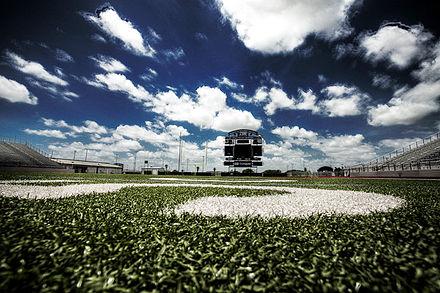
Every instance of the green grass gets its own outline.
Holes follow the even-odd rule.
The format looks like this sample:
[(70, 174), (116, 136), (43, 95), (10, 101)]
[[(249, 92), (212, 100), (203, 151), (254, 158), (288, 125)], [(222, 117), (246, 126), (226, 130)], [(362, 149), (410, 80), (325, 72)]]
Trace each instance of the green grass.
[[(439, 256), (440, 250), (440, 181), (333, 179), (295, 179), (298, 187), (355, 190), (392, 194), (408, 200), (406, 206), (388, 213), (377, 213), (366, 216), (316, 216), (298, 219), (273, 218), (269, 219), (253, 218), (230, 219), (223, 217), (211, 218), (186, 214), (180, 217), (167, 213), (174, 205), (199, 197), (217, 194), (224, 196), (236, 195), (243, 196), (268, 194), (268, 191), (181, 187), (125, 188), (113, 193), (86, 195), (62, 199), (30, 200), (0, 197), (0, 292), (29, 291), (165, 291), (348, 291), (415, 291), (438, 292), (440, 288)], [(145, 176), (100, 176), (82, 175), (82, 178), (98, 181), (117, 178), (118, 182), (152, 178)], [(57, 176), (45, 174), (27, 175), (26, 179), (62, 179), (72, 179), (76, 174)]]

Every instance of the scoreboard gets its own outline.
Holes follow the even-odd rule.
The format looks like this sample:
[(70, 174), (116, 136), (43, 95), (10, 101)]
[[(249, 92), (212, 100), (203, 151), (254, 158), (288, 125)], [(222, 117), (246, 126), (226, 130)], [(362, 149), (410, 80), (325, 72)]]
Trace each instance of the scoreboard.
[(224, 141), (224, 154), (226, 158), (224, 164), (225, 166), (242, 167), (251, 167), (262, 166), (261, 156), (263, 155), (263, 140), (262, 136), (255, 131), (247, 129), (240, 129), (229, 132)]

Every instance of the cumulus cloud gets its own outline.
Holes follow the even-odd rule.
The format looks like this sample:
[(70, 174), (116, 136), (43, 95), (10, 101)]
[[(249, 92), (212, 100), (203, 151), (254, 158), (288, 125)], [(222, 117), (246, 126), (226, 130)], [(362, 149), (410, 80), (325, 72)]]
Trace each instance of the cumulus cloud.
[(155, 70), (151, 68), (147, 68), (146, 70), (147, 72), (143, 74), (140, 75), (140, 78), (146, 81), (148, 81), (152, 80), (158, 76), (157, 70), (156, 72)]
[(272, 130), (273, 133), (281, 137), (286, 142), (310, 147), (320, 151), (338, 165), (346, 164), (350, 165), (361, 161), (373, 159), (376, 155), (374, 146), (368, 143), (364, 142), (364, 137), (362, 134), (350, 135), (328, 136), (322, 136), (317, 133), (316, 132), (295, 126), (292, 127), (285, 126), (281, 127), (278, 127)]
[(216, 130), (228, 132), (237, 129), (243, 128), (247, 129), (258, 130), (261, 126), (261, 120), (257, 119), (250, 112), (243, 110), (241, 110), (230, 108), (221, 111), (214, 117), (213, 122), (211, 127)]
[(312, 1), (303, 1), (299, 0), (285, 1), (278, 0), (274, 1), (254, 0), (239, 1), (233, 0), (217, 0), (218, 5), (221, 12), (235, 30), (239, 38), (248, 49), (264, 53), (273, 54), (290, 52), (302, 44), (307, 36), (313, 34), (323, 39), (332, 40), (345, 36), (352, 31), (348, 24), (349, 11), (355, 0), (342, 0), (328, 1), (324, 0)]
[(380, 104), (370, 109), (368, 115), (368, 124), (375, 126), (406, 125), (413, 124), (422, 118), (432, 113), (439, 111), (440, 107), (437, 99), (440, 95), (440, 82), (421, 82), (411, 89), (406, 88), (396, 91), (392, 99), (386, 104)]
[(39, 130), (25, 129), (24, 132), (35, 135), (48, 137), (52, 137), (61, 139), (65, 139), (66, 137), (66, 135), (60, 131), (58, 130)]
[[(249, 127), (253, 129), (258, 129), (261, 125), (261, 121), (254, 118), (250, 112), (237, 110), (230, 108), (226, 105), (226, 95), (220, 89), (203, 86), (196, 89), (197, 95), (194, 101), (189, 95), (183, 94), (180, 98), (172, 91), (158, 93), (153, 101), (153, 111), (163, 115), (169, 120), (182, 121), (186, 121), (202, 128), (210, 128), (218, 130), (224, 130), (233, 125), (244, 127)], [(239, 115), (234, 118), (233, 115)], [(228, 121), (233, 120), (234, 122)]]
[(74, 134), (81, 133), (103, 134), (107, 134), (107, 129), (103, 126), (99, 125), (97, 122), (89, 120), (85, 120), (83, 126), (79, 126), (71, 125), (66, 122), (63, 120), (56, 120), (44, 118), (42, 118), (43, 122), (45, 126), (61, 128), (67, 128), (72, 131), (74, 133), (69, 135), (73, 136)]
[(110, 6), (106, 6), (101, 9), (97, 10), (95, 14), (87, 13), (82, 13), (83, 17), (87, 20), (95, 24), (104, 32), (113, 39), (117, 39), (123, 43), (125, 48), (134, 54), (153, 57), (155, 53), (155, 51), (148, 43), (141, 34), (130, 21), (121, 18), (114, 8)]
[(243, 89), (244, 87), (244, 86), (232, 81), (226, 77), (223, 77), (220, 79), (215, 78), (215, 80), (218, 84), (220, 86), (224, 86), (233, 89)]
[(116, 73), (108, 73), (104, 74), (99, 74), (95, 75), (95, 79), (91, 81), (87, 81), (89, 85), (105, 88), (111, 91), (121, 92), (127, 94), (130, 99), (136, 102), (148, 102), (153, 98), (151, 94), (140, 85), (134, 85), (131, 80), (127, 79), (125, 75)]
[(393, 66), (402, 69), (407, 67), (424, 56), (427, 49), (427, 42), (434, 37), (432, 34), (424, 30), (422, 25), (407, 26), (399, 23), (389, 23), (382, 26), (378, 31), (373, 34), (364, 35), (360, 40), (360, 46), (365, 50), (365, 58), (374, 62), (385, 60), (389, 62)]
[(144, 127), (136, 125), (119, 125), (115, 130), (113, 135), (116, 137), (120, 136), (129, 138), (135, 140), (139, 140), (155, 145), (159, 145), (163, 144), (170, 145), (177, 145), (180, 136), (184, 137), (189, 135), (189, 132), (185, 128), (181, 126), (171, 125), (159, 127), (154, 127), (151, 123), (147, 123)]
[(309, 140), (315, 140), (317, 137), (317, 133), (312, 131), (309, 131), (303, 128), (298, 127), (298, 126), (291, 127), (285, 126), (280, 127), (276, 128), (271, 132), (279, 136), (284, 139), (301, 138), (305, 138)]
[(361, 114), (364, 106), (370, 98), (367, 94), (363, 93), (355, 87), (351, 87), (343, 85), (333, 85), (325, 88), (321, 91), (327, 99), (319, 101), (317, 97), (310, 88), (307, 92), (298, 88), (298, 98), (288, 96), (284, 90), (278, 87), (269, 88), (265, 86), (259, 87), (251, 98), (247, 100), (243, 97), (239, 96), (235, 98), (244, 102), (252, 102), (256, 104), (265, 104), (263, 107), (267, 115), (273, 115), (279, 109), (306, 110), (310, 110), (314, 114), (320, 114), (332, 117), (341, 117)]
[(265, 113), (268, 115), (273, 115), (279, 109), (295, 109), (295, 101), (293, 98), (289, 98), (285, 92), (281, 88), (273, 87), (269, 90), (267, 87), (263, 86), (258, 88), (255, 93), (255, 94), (252, 98), (253, 102), (260, 103), (265, 102), (266, 104), (264, 107)]
[(378, 144), (380, 147), (384, 147), (393, 149), (393, 150), (397, 149), (401, 149), (410, 145), (411, 144), (412, 144), (419, 140), (419, 138), (402, 138), (400, 139), (385, 139), (378, 142)]
[(301, 88), (298, 92), (300, 97), (295, 106), (296, 109), (301, 110), (311, 110), (313, 114), (314, 113), (319, 113), (320, 109), (317, 105), (317, 98), (316, 96), (310, 88), (307, 92), (304, 92)]
[(245, 103), (252, 103), (252, 100), (250, 99), (249, 98), (246, 94), (240, 93), (231, 93), (231, 97), (240, 102)]
[(32, 95), (24, 85), (13, 80), (7, 78), (1, 75), (0, 76), (0, 97), (5, 99), (13, 103), (25, 103), (35, 105), (38, 103), (38, 98)]
[(311, 147), (317, 149), (321, 151), (327, 156), (335, 160), (335, 165), (351, 165), (359, 162), (371, 160), (377, 156), (374, 146), (369, 143), (364, 142), (364, 136), (361, 134), (357, 134), (355, 135), (344, 135), (328, 137), (319, 139), (318, 142), (311, 144)]
[(116, 59), (112, 57), (101, 55), (96, 56), (98, 57), (91, 57), (89, 58), (96, 62), (96, 65), (107, 72), (123, 72), (130, 71), (123, 63)]
[[(238, 127), (257, 129), (261, 127), (261, 120), (256, 119), (250, 112), (243, 110), (237, 110), (229, 107), (226, 103), (226, 94), (219, 89), (206, 86), (202, 86), (197, 89), (194, 97), (186, 93), (183, 94), (179, 97), (173, 88), (166, 92), (159, 92), (153, 95), (146, 90), (142, 86), (134, 84), (122, 74), (112, 73), (106, 74), (97, 74), (93, 80), (86, 82), (91, 85), (127, 94), (130, 99), (136, 102), (142, 103), (148, 109), (163, 116), (166, 120), (181, 121), (185, 121), (204, 129), (227, 130), (234, 125)], [(234, 120), (232, 122), (227, 120)], [(237, 115), (237, 117), (232, 116)]]
[(392, 98), (385, 104), (380, 104), (370, 108), (368, 115), (368, 124), (375, 126), (406, 125), (410, 125), (429, 115), (439, 111), (440, 107), (438, 99), (440, 95), (440, 41), (429, 54), (425, 61), (421, 63), (419, 69), (412, 73), (419, 81), (414, 87), (404, 87), (395, 91)]
[(361, 114), (361, 110), (362, 104), (369, 100), (369, 96), (361, 92), (355, 87), (349, 87), (342, 85), (333, 85), (325, 88), (321, 91), (324, 94), (329, 98), (320, 102), (323, 111), (327, 113), (329, 117), (340, 117), (357, 115)]
[(8, 51), (7, 50), (6, 54), (12, 67), (26, 74), (28, 74), (38, 79), (57, 85), (63, 86), (67, 86), (69, 84), (64, 80), (57, 76), (50, 73), (40, 64), (36, 62), (32, 61), (28, 61), (24, 59), (18, 55), (12, 52)]

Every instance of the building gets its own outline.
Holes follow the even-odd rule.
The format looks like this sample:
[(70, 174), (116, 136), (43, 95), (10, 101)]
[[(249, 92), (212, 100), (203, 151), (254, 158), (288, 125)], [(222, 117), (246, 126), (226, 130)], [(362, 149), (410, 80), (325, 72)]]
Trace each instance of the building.
[(123, 174), (123, 164), (118, 163), (114, 164), (102, 162), (96, 162), (90, 161), (76, 160), (56, 158), (52, 158), (52, 160), (61, 165), (67, 169), (73, 170), (74, 173), (84, 173), (107, 174)]
[(146, 167), (142, 168), (142, 174), (153, 175), (159, 175), (161, 173), (162, 175), (165, 171), (166, 170), (162, 167)]

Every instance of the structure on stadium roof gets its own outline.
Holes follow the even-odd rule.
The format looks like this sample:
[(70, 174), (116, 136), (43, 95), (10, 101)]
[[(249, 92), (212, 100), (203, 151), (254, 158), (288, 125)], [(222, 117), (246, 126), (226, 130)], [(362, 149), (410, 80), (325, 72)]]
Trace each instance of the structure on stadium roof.
[(415, 142), (407, 146), (389, 153), (377, 158), (373, 161), (366, 163), (355, 165), (345, 169), (345, 172), (351, 177), (415, 177), (440, 178), (440, 132), (439, 132)]
[(224, 155), (226, 156), (226, 160), (224, 161), (224, 165), (230, 168), (240, 167), (244, 167), (249, 168), (261, 166), (263, 165), (261, 158), (263, 154), (263, 140), (262, 136), (255, 131), (247, 129), (240, 129), (229, 132), (224, 141)]

